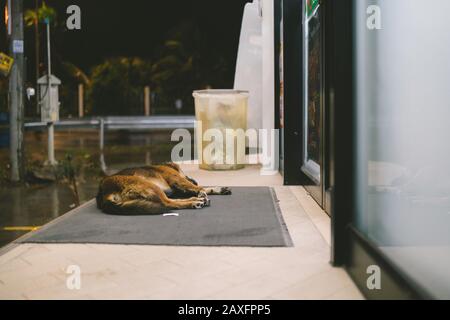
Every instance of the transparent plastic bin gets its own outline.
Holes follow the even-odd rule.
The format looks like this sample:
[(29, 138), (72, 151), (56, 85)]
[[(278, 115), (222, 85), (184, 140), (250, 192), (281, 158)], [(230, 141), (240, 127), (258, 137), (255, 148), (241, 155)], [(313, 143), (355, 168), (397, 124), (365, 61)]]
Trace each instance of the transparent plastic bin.
[[(211, 170), (235, 170), (244, 168), (245, 164), (245, 143), (242, 147), (242, 136), (239, 135), (246, 132), (247, 125), (248, 92), (236, 90), (214, 90), (200, 90), (192, 92), (195, 100), (195, 109), (197, 125), (196, 143), (200, 169)], [(214, 141), (216, 141), (216, 136), (222, 134), (222, 143), (220, 148), (220, 141), (210, 145)], [(239, 137), (240, 145), (238, 142), (238, 135)]]

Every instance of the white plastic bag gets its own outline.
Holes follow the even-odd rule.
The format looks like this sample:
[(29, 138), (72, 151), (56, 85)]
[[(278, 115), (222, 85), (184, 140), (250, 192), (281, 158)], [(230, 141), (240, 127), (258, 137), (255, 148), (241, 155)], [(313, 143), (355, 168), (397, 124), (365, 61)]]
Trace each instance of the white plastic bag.
[(258, 129), (262, 129), (262, 37), (262, 21), (260, 4), (258, 0), (252, 2), (245, 5), (241, 30), (239, 46), (236, 67), (234, 86), (234, 90), (244, 90), (249, 91), (248, 111), (247, 124), (247, 128)]

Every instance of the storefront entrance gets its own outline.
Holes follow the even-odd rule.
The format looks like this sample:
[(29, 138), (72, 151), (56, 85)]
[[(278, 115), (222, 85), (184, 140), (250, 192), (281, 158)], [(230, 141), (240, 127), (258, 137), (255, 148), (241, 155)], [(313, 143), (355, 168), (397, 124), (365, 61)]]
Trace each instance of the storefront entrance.
[(330, 8), (328, 1), (310, 0), (282, 0), (275, 7), (275, 46), (277, 50), (275, 55), (276, 77), (275, 86), (277, 125), (281, 132), (280, 147), (281, 170), (285, 179), (285, 184), (294, 185), (303, 185), (314, 199), (327, 213), (331, 215), (331, 202), (333, 162), (331, 138), (332, 128), (331, 124), (332, 106), (330, 102), (330, 95), (324, 94), (329, 90), (327, 81), (328, 73), (326, 66), (331, 52), (325, 51), (325, 44), (327, 40), (327, 18)]

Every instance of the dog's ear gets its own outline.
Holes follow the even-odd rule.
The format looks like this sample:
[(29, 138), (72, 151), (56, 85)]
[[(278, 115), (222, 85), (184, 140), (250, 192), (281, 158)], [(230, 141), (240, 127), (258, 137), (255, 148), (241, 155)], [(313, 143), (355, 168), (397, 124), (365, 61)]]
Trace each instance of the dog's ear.
[(181, 169), (179, 165), (175, 163), (172, 162), (168, 162), (163, 165), (165, 165), (172, 168), (178, 172), (181, 172)]

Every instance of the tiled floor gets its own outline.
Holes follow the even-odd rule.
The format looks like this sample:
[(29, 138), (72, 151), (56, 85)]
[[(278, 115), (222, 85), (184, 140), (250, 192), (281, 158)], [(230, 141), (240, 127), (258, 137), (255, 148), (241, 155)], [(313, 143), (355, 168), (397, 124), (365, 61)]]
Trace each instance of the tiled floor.
[[(288, 248), (197, 247), (113, 245), (75, 244), (20, 244), (0, 255), (0, 299), (362, 299), (361, 294), (344, 271), (329, 265), (330, 220), (301, 187), (282, 187), (281, 176), (260, 176), (258, 167), (251, 166), (237, 172), (213, 172), (199, 171), (193, 166), (185, 166), (185, 172), (197, 178), (203, 185), (271, 185), (275, 187), (283, 215), (295, 246)], [(71, 264), (81, 267), (81, 290), (68, 290), (66, 283), (68, 275), (66, 271)]]

